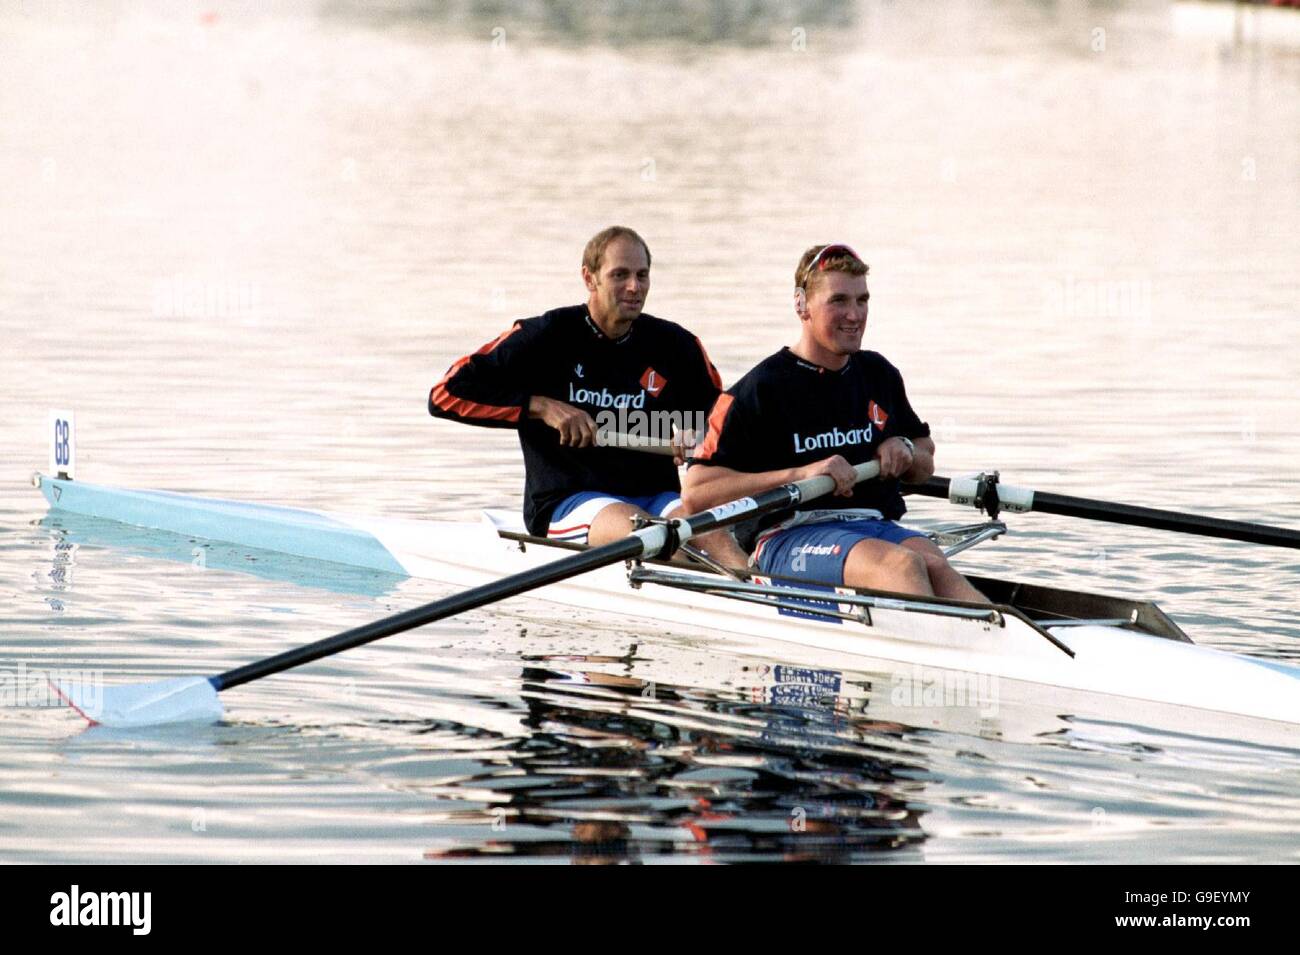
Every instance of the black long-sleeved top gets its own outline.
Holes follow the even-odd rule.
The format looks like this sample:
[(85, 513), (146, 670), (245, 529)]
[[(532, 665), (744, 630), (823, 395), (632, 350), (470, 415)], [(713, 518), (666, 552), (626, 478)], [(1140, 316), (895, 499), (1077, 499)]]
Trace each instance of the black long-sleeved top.
[(518, 429), (526, 470), (524, 520), (531, 533), (545, 535), (553, 508), (573, 493), (590, 490), (631, 497), (680, 490), (677, 471), (669, 457), (618, 448), (560, 446), (556, 430), (527, 416), (531, 396), (554, 398), (587, 411), (602, 430), (629, 432), (665, 439), (671, 436), (671, 423), (703, 432), (708, 412), (722, 389), (720, 379), (698, 338), (677, 324), (642, 313), (621, 340), (608, 339), (591, 318), (585, 305), (557, 309), (518, 322), (490, 343), (455, 362), (430, 393), (428, 407), (431, 415), (480, 426)]
[[(804, 360), (786, 347), (759, 363), (722, 396), (711, 413), (708, 433), (691, 455), (691, 465), (713, 465), (750, 473), (807, 465), (839, 453), (852, 465), (872, 460), (882, 443), (895, 435), (911, 438), (929, 437), (930, 429), (912, 408), (900, 372), (878, 352), (855, 352), (841, 369), (833, 371)], [(878, 509), (887, 520), (898, 520), (906, 510), (898, 479), (861, 482), (855, 486), (852, 498), (822, 498), (798, 505), (796, 511), (846, 507)], [(758, 521), (761, 528), (783, 520), (785, 515), (771, 515)]]

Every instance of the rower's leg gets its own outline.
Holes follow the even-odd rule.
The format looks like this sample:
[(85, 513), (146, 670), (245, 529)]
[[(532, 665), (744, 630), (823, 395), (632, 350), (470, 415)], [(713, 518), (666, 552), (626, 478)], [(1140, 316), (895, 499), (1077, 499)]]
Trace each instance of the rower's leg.
[[(650, 516), (643, 510), (629, 503), (611, 503), (600, 510), (592, 520), (588, 532), (588, 543), (592, 546), (598, 546), (623, 538), (633, 531), (633, 518)], [(742, 570), (747, 567), (748, 556), (736, 543), (729, 530), (724, 528), (695, 538), (692, 542), (712, 558), (725, 566)], [(677, 517), (685, 512), (679, 507), (668, 512), (667, 517)]]
[(910, 537), (900, 545), (920, 555), (924, 562), (927, 574), (936, 595), (948, 598), (990, 604), (989, 599), (972, 585), (956, 570), (950, 564), (940, 548), (929, 537)]
[(633, 518), (648, 516), (644, 510), (630, 503), (617, 502), (606, 505), (592, 519), (588, 530), (587, 543), (591, 546), (601, 546), (628, 536), (634, 529)]
[(869, 538), (860, 540), (853, 545), (844, 563), (844, 582), (846, 586), (928, 596), (935, 594), (924, 557), (915, 550), (878, 539)]
[[(734, 570), (743, 571), (748, 568), (748, 554), (737, 543), (730, 529), (722, 528), (694, 538), (691, 543), (715, 561)], [(688, 513), (680, 506), (667, 512), (666, 517), (684, 516)]]

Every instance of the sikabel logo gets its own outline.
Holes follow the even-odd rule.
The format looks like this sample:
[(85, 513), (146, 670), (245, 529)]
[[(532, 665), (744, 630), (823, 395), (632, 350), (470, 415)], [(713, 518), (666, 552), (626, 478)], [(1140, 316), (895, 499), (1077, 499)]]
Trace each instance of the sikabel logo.
[(574, 404), (583, 404), (600, 408), (629, 408), (640, 409), (644, 407), (646, 398), (646, 392), (615, 394), (604, 388), (598, 390), (583, 388), (575, 388), (574, 384), (570, 381), (569, 401)]
[(81, 892), (78, 884), (73, 884), (69, 892), (58, 892), (51, 896), (50, 923), (55, 926), (131, 926), (134, 935), (148, 935), (151, 930), (151, 892)]
[(793, 435), (795, 453), (836, 448), (859, 444), (869, 444), (873, 436), (873, 427), (869, 424), (864, 428), (851, 428), (843, 431), (837, 428), (805, 438), (797, 433)]

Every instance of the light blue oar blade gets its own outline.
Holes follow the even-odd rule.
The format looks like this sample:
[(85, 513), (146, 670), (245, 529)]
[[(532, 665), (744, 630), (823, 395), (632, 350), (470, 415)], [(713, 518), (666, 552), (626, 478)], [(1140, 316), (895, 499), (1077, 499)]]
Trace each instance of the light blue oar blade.
[(214, 722), (220, 719), (223, 709), (212, 683), (205, 677), (187, 677), (140, 685), (104, 686), (94, 681), (71, 682), (63, 681), (54, 684), (59, 695), (72, 707), (93, 723), (112, 728), (132, 728), (175, 723)]

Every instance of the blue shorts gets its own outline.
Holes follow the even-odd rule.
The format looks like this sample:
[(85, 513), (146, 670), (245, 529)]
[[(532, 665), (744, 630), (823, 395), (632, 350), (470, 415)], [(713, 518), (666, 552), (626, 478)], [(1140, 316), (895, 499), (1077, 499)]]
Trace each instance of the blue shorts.
[(927, 536), (922, 532), (906, 528), (892, 521), (867, 518), (802, 524), (774, 533), (771, 537), (761, 537), (756, 555), (758, 568), (766, 575), (791, 577), (841, 586), (844, 581), (844, 565), (853, 546), (862, 539), (876, 539), (897, 545), (910, 538)]
[(587, 491), (571, 495), (557, 506), (551, 516), (547, 536), (552, 539), (562, 540), (586, 544), (591, 522), (599, 512), (611, 504), (620, 503), (631, 504), (654, 516), (661, 517), (681, 504), (679, 492), (664, 492), (659, 494), (633, 497)]

